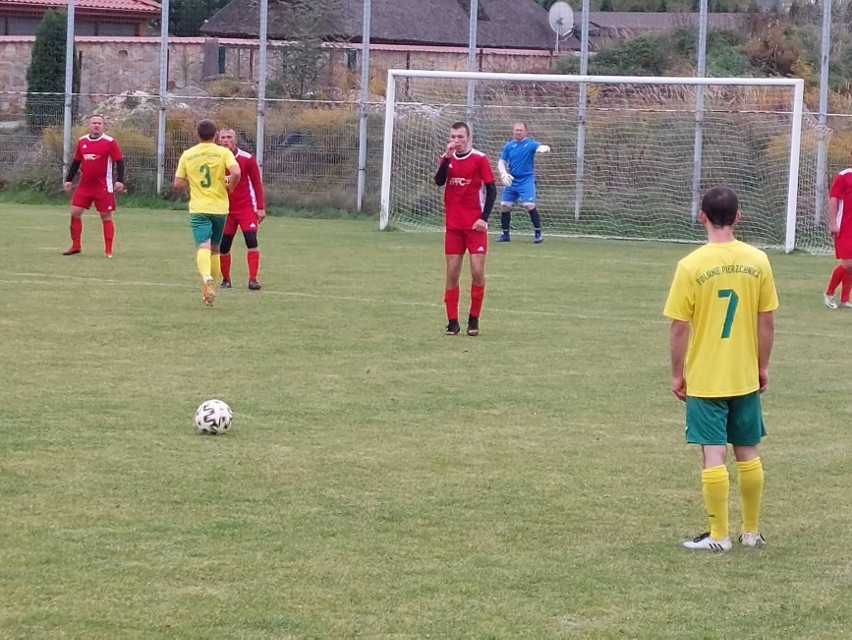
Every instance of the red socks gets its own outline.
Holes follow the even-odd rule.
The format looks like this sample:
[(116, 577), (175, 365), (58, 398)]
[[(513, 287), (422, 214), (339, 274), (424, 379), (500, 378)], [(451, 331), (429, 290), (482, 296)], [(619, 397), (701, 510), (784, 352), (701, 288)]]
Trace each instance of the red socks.
[(827, 295), (834, 295), (836, 289), (841, 283), (846, 275), (846, 271), (842, 265), (838, 265), (833, 271), (826, 291)]
[(105, 254), (110, 255), (112, 254), (115, 230), (114, 221), (110, 219), (110, 220), (102, 220), (103, 227), (103, 231)]
[(231, 280), (231, 275), (230, 271), (231, 267), (231, 257), (230, 253), (226, 254), (220, 254), (220, 266), (222, 279), (229, 281)]
[(82, 220), (83, 219), (76, 217), (71, 217), (70, 228), (70, 232), (72, 245), (71, 248), (75, 250), (81, 250)]
[(249, 280), (256, 280), (259, 266), (260, 255), (259, 251), (247, 251), (247, 262), (248, 268)]
[(444, 300), (448, 320), (458, 320), (458, 308), (460, 292), (459, 285), (452, 289), (445, 289)]
[(471, 288), (470, 293), (471, 297), (470, 316), (478, 318), (480, 314), (484, 298), (485, 286), (481, 285), (471, 284)]
[(849, 302), (852, 291), (852, 274), (847, 272), (844, 276), (841, 282), (841, 291), (840, 302)]

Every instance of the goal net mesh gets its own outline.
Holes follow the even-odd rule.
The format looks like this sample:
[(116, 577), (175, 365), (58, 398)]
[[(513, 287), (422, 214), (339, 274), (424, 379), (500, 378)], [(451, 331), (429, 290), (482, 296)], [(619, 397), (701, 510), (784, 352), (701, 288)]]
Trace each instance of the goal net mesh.
[[(551, 147), (551, 153), (536, 155), (537, 205), (546, 235), (582, 236), (696, 242), (704, 238), (703, 228), (693, 218), (692, 190), (695, 140), (696, 85), (588, 83), (582, 155), (584, 174), (577, 208), (579, 84), (571, 82), (477, 80), (473, 108), (466, 107), (468, 79), (395, 76), (395, 99), (389, 107), (393, 117), (388, 224), (405, 229), (442, 229), (443, 220), (442, 192), (433, 182), (438, 157), (445, 148), (451, 123), (465, 120), (472, 126), (474, 147), (488, 154), (495, 172), (503, 145), (511, 138), (513, 122), (525, 121), (530, 137)], [(699, 192), (715, 185), (728, 185), (739, 194), (743, 216), (738, 228), (739, 238), (768, 248), (785, 246), (794, 92), (793, 86), (708, 86), (704, 89), (704, 110)], [(814, 252), (826, 252), (828, 242), (815, 200), (817, 127), (814, 118), (803, 115), (798, 187), (796, 248)], [(513, 207), (512, 232), (532, 233), (528, 216), (520, 206)], [(491, 221), (498, 222), (501, 185), (498, 178), (498, 200)]]

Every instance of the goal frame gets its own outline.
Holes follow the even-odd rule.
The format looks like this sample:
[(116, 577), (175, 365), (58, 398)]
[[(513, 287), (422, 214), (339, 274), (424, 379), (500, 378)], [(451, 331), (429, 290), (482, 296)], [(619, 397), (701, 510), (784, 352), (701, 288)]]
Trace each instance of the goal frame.
[(389, 223), (393, 140), (394, 130), (394, 112), (396, 105), (396, 86), (398, 78), (426, 78), (475, 81), (495, 81), (586, 84), (664, 84), (702, 87), (717, 86), (764, 86), (793, 88), (790, 108), (791, 122), (791, 139), (788, 172), (788, 182), (786, 216), (785, 251), (789, 253), (795, 248), (800, 155), (801, 147), (802, 121), (804, 110), (804, 80), (799, 78), (720, 78), (580, 75), (556, 74), (528, 74), (518, 73), (437, 71), (400, 69), (388, 69), (387, 79), (380, 202), (379, 229), (385, 230)]

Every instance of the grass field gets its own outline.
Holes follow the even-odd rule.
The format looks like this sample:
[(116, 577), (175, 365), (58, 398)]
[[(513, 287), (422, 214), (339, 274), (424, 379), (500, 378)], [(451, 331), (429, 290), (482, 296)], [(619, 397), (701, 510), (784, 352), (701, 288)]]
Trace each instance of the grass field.
[[(66, 208), (0, 204), (2, 275), (0, 423), (0, 638), (840, 638), (852, 630), (852, 490), (852, 409), (847, 352), (852, 312), (826, 310), (818, 298), (834, 262), (827, 257), (772, 255), (781, 301), (769, 393), (764, 397), (768, 431), (763, 452), (767, 481), (762, 527), (770, 547), (722, 556), (684, 551), (680, 542), (706, 529), (699, 489), (699, 452), (683, 444), (683, 409), (669, 391), (667, 323), (660, 315), (674, 265), (692, 246), (549, 239), (538, 247), (525, 238), (491, 248), (481, 337), (443, 337), (441, 235), (378, 232), (373, 221), (322, 221), (274, 218), (262, 225), (261, 293), (245, 290), (244, 247), (234, 243), (234, 289), (221, 293), (214, 309), (203, 307), (185, 213), (126, 209), (118, 214), (115, 259), (103, 258), (97, 216), (84, 217), (84, 255), (68, 259)], [(190, 422), (197, 404), (213, 396), (227, 400), (236, 414), (233, 432), (221, 437), (197, 436)], [(733, 534), (739, 530), (737, 497), (731, 511)]]

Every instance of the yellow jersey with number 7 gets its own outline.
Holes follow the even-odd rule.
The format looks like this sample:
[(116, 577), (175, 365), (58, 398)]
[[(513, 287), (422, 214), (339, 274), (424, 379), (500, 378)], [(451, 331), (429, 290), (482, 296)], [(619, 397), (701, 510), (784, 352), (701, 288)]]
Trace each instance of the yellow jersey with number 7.
[(778, 299), (769, 259), (764, 252), (738, 240), (721, 243), (709, 243), (689, 254), (678, 263), (663, 314), (673, 320), (688, 321), (691, 326), (684, 373), (687, 395), (702, 398), (736, 397), (759, 390), (757, 313), (773, 311), (778, 307)]
[(229, 149), (210, 142), (202, 142), (183, 152), (178, 163), (176, 177), (186, 179), (189, 183), (189, 213), (224, 214), (229, 213), (229, 201), (225, 178), (227, 168), (238, 164), (233, 154)]

